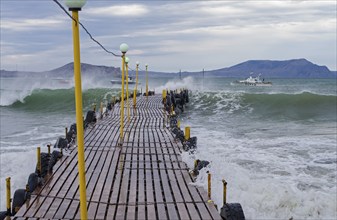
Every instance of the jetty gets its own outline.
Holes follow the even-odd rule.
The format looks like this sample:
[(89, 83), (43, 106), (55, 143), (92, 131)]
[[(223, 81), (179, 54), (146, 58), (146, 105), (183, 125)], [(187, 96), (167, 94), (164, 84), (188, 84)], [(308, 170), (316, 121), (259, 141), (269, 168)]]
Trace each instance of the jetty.
[[(176, 139), (170, 128), (169, 114), (165, 111), (161, 95), (141, 96), (137, 98), (136, 108), (130, 107), (129, 118), (125, 104), (123, 139), (120, 138), (120, 107), (118, 103), (100, 119), (94, 124), (89, 125), (85, 130), (85, 166), (87, 201), (88, 219), (211, 219), (222, 219), (213, 202), (209, 202), (208, 193), (202, 188), (197, 187), (192, 184), (194, 179), (187, 166), (182, 160), (181, 154), (184, 150), (181, 142)], [(31, 193), (30, 197), (11, 219), (80, 219), (79, 178), (77, 166), (77, 152), (76, 145), (72, 145), (57, 162), (53, 168), (53, 172), (48, 174), (43, 185), (37, 188)], [(129, 105), (132, 106), (132, 100), (129, 100)]]

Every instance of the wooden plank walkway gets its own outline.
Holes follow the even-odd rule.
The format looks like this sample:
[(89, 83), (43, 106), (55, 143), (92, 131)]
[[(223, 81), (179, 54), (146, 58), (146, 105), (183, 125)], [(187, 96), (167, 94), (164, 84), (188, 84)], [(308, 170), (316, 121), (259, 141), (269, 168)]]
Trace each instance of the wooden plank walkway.
[[(85, 149), (87, 196), (88, 219), (218, 219), (222, 219), (213, 204), (207, 203), (207, 194), (204, 190), (191, 185), (193, 179), (190, 175), (188, 168), (181, 158), (182, 144), (176, 141), (164, 121), (165, 114), (161, 102), (161, 96), (137, 97), (137, 110), (130, 109), (130, 123), (127, 119), (127, 111), (125, 107), (124, 143), (120, 146), (119, 130), (120, 116), (118, 104), (109, 115), (100, 120), (93, 126), (88, 128), (85, 133)], [(36, 190), (31, 197), (12, 219), (80, 219), (78, 174), (77, 165), (77, 150), (73, 148), (55, 165), (53, 173), (43, 187)]]

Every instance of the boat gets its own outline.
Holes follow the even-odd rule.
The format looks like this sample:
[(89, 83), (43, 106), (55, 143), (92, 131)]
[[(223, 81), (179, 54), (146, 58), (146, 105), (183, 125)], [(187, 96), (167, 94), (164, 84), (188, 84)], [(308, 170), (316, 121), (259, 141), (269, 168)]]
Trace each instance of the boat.
[(252, 86), (272, 86), (272, 82), (268, 82), (263, 79), (261, 81), (260, 77), (261, 75), (260, 73), (257, 77), (253, 77), (251, 74), (247, 79), (243, 80), (238, 80), (234, 82), (234, 84), (238, 84)]
[[(121, 79), (116, 79), (114, 80), (109, 81), (114, 85), (121, 85)], [(128, 84), (136, 84), (136, 82), (133, 78), (129, 76), (128, 79)], [(126, 79), (124, 83), (125, 85), (126, 83)], [(139, 82), (138, 84), (140, 84)]]

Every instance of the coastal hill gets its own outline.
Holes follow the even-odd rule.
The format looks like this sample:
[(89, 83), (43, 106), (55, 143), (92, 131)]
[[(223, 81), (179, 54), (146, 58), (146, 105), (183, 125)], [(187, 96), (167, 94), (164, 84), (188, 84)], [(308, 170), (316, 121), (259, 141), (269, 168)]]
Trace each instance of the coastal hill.
[[(305, 59), (293, 59), (291, 60), (282, 61), (260, 60), (250, 60), (230, 67), (214, 70), (208, 70), (204, 72), (205, 77), (222, 77), (243, 78), (248, 77), (250, 73), (259, 74), (266, 78), (336, 78), (336, 71), (331, 71), (325, 66), (319, 66)], [(63, 78), (69, 78), (73, 77), (73, 63), (68, 63), (68, 64), (53, 70), (41, 72), (32, 72), (12, 71), (0, 70), (0, 77), (40, 77)], [(81, 63), (82, 76), (109, 77), (118, 77), (120, 74), (120, 67), (115, 67), (101, 66)], [(149, 71), (149, 74), (155, 77), (178, 77), (180, 73), (166, 73)], [(184, 77), (188, 76), (203, 77), (203, 71), (197, 72), (183, 72), (180, 74)], [(140, 78), (145, 75), (145, 71), (139, 71)], [(130, 70), (129, 74), (133, 76), (135, 75), (135, 71)]]
[(246, 77), (252, 72), (256, 74), (261, 74), (265, 77), (272, 78), (329, 78), (336, 77), (336, 74), (328, 69), (326, 66), (321, 66), (314, 64), (309, 61), (305, 59), (294, 59), (292, 60), (281, 61), (261, 60), (251, 60), (235, 65), (231, 67), (214, 70), (207, 72), (213, 76), (239, 77)]

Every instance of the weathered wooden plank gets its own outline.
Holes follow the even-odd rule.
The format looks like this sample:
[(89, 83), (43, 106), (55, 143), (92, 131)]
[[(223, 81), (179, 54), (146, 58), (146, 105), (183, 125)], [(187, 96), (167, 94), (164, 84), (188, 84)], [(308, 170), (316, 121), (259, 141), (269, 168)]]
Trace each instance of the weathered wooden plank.
[(45, 218), (49, 219), (53, 218), (53, 217), (57, 211), (59, 207), (62, 202), (62, 199), (58, 198), (55, 198), (52, 204), (47, 211), (44, 217)]
[[(115, 106), (114, 110), (94, 125), (90, 125), (85, 132), (85, 149), (88, 219), (219, 219), (220, 217), (213, 204), (208, 204), (205, 191), (189, 184), (193, 180), (188, 172), (188, 168), (181, 158), (182, 146), (180, 142), (175, 140), (173, 135), (166, 127), (168, 120), (167, 115), (162, 108), (160, 96), (151, 96), (147, 98), (141, 97), (137, 102), (138, 110), (131, 109), (131, 117), (129, 123), (127, 120), (126, 107), (125, 112), (123, 145), (118, 145), (120, 141), (119, 134), (120, 112), (117, 108), (119, 104)], [(33, 195), (31, 200), (26, 207), (19, 211), (20, 216), (25, 216), (45, 218), (80, 219), (79, 200), (79, 195), (76, 145), (69, 150), (69, 156), (63, 158), (57, 164), (51, 177), (41, 189), (35, 193), (40, 196)]]
[(67, 211), (71, 202), (72, 201), (68, 199), (64, 199), (61, 203), (55, 214), (53, 218), (58, 219), (64, 219), (65, 212)]

